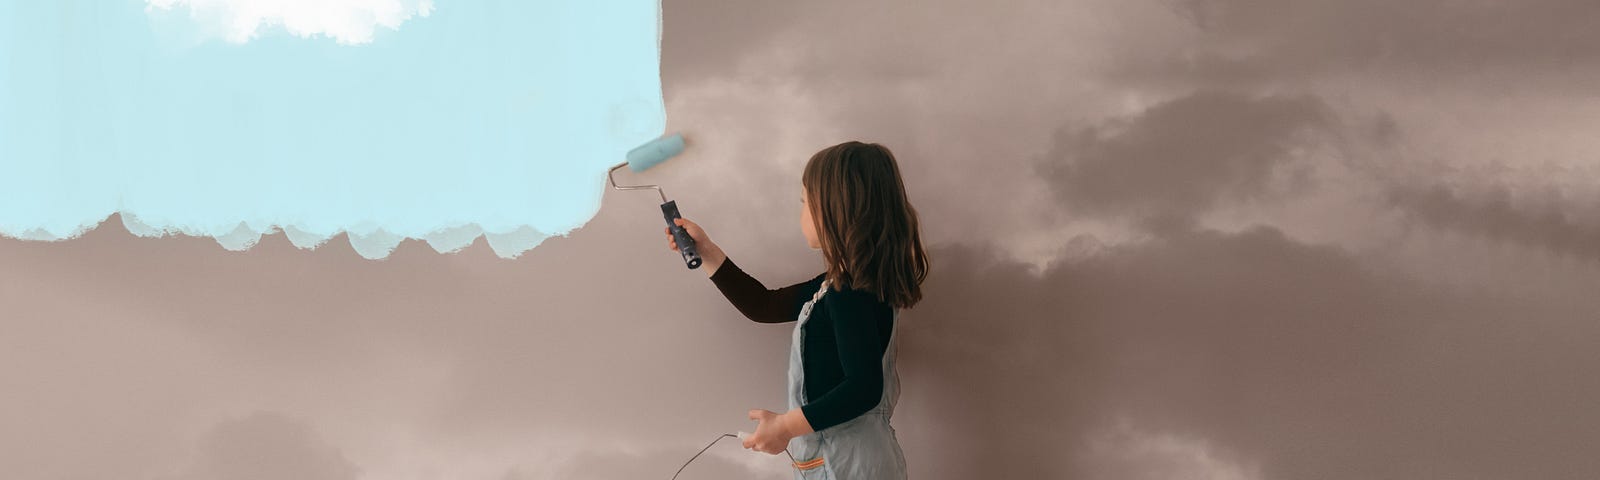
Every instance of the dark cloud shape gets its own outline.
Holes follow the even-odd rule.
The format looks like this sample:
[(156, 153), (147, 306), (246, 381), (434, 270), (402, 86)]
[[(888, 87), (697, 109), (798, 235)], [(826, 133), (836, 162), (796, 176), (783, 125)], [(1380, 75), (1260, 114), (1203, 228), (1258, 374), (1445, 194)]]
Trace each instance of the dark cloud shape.
[(1468, 2), (1441, 0), (1393, 2), (1378, 0), (1329, 1), (1305, 0), (1262, 2), (1239, 0), (1181, 0), (1172, 3), (1172, 10), (1199, 31), (1193, 42), (1169, 54), (1130, 60), (1127, 72), (1159, 83), (1175, 78), (1214, 83), (1256, 82), (1274, 78), (1306, 78), (1311, 76), (1380, 71), (1433, 77), (1469, 74), (1486, 69), (1527, 70), (1564, 74), (1579, 73), (1572, 67), (1593, 66), (1600, 56), (1600, 4), (1587, 0), (1537, 0), (1513, 2)]
[(1558, 305), (1487, 291), (1452, 290), (1382, 268), (1338, 248), (1298, 243), (1270, 226), (1238, 232), (1188, 231), (1144, 243), (1110, 247), (1097, 256), (1058, 262), (1036, 275), (1028, 265), (1001, 260), (998, 252), (966, 246), (942, 246), (929, 253), (942, 266), (926, 283), (927, 300), (905, 316), (902, 408), (894, 419), (917, 478), (1130, 478), (1135, 472), (1107, 467), (1107, 463), (1139, 464), (1086, 455), (1091, 438), (1119, 418), (1130, 419), (1146, 430), (1200, 438), (1220, 460), (1259, 465), (1262, 478), (1588, 478), (1600, 465), (1586, 446), (1600, 443), (1600, 419), (1589, 412), (1600, 396), (1593, 351), (1600, 346), (1600, 326), (1591, 320), (1600, 303), (1579, 297)]
[(1504, 186), (1492, 187), (1480, 192), (1463, 192), (1444, 185), (1416, 186), (1401, 185), (1387, 190), (1386, 202), (1422, 224), (1542, 249), (1588, 262), (1600, 262), (1600, 205), (1567, 205), (1564, 198), (1553, 190), (1542, 196), (1540, 202), (1514, 202), (1510, 190)]
[[(1314, 96), (1256, 96), (1220, 91), (1201, 91), (1160, 103), (1136, 115), (1086, 127), (1060, 131), (1053, 147), (1038, 163), (1038, 171), (1050, 184), (1058, 199), (1073, 213), (1132, 218), (1138, 221), (1185, 224), (1224, 201), (1263, 200), (1304, 188), (1311, 180), (1307, 170), (1290, 168), (1297, 150), (1317, 140), (1312, 135), (1327, 133), (1334, 125), (1331, 111)], [(1288, 184), (1273, 186), (1274, 173), (1288, 172)]]
[(216, 426), (201, 439), (191, 466), (179, 479), (186, 480), (352, 480), (358, 478), (359, 469), (343, 456), (338, 449), (324, 443), (306, 422), (273, 412), (257, 412), (244, 417), (225, 421)]

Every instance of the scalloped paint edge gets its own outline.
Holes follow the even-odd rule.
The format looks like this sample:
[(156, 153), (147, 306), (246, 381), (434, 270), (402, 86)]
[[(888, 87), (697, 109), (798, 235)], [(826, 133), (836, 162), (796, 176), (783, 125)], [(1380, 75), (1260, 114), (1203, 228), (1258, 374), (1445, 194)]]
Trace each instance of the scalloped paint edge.
[(509, 232), (486, 232), (476, 223), (442, 227), (420, 237), (396, 234), (380, 228), (359, 232), (344, 228), (324, 233), (310, 232), (294, 225), (282, 225), (272, 224), (260, 229), (250, 227), (247, 222), (241, 222), (231, 230), (224, 232), (209, 232), (203, 229), (174, 225), (150, 225), (133, 213), (116, 211), (95, 222), (81, 225), (70, 234), (59, 235), (37, 228), (15, 233), (0, 229), (0, 236), (28, 241), (65, 241), (78, 238), (105, 225), (112, 215), (118, 215), (124, 228), (132, 235), (145, 238), (161, 238), (178, 235), (194, 237), (210, 237), (227, 251), (248, 251), (259, 243), (264, 236), (282, 232), (293, 246), (300, 249), (313, 250), (326, 244), (334, 237), (343, 232), (353, 250), (362, 257), (371, 260), (381, 260), (388, 257), (405, 239), (422, 240), (437, 253), (444, 254), (456, 253), (473, 244), (478, 237), (483, 237), (497, 256), (506, 259), (516, 259), (522, 254), (535, 248), (553, 236), (566, 237), (569, 232), (547, 233), (526, 225)]

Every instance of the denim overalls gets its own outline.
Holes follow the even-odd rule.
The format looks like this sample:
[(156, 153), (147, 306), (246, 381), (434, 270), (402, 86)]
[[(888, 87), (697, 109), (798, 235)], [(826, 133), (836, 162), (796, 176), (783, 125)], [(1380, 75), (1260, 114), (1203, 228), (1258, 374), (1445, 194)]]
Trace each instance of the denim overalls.
[[(790, 439), (788, 450), (795, 460), (796, 479), (864, 480), (877, 479), (901, 480), (906, 478), (906, 464), (890, 420), (899, 394), (899, 383), (895, 368), (896, 338), (901, 329), (896, 325), (892, 330), (888, 345), (882, 359), (883, 389), (881, 400), (874, 408), (853, 419), (826, 429)], [(814, 305), (828, 291), (828, 282), (824, 281), (822, 286), (802, 308), (794, 328), (788, 371), (788, 403), (791, 410), (805, 404), (802, 354), (805, 340), (804, 326)], [(893, 313), (897, 323), (899, 311), (897, 307)]]

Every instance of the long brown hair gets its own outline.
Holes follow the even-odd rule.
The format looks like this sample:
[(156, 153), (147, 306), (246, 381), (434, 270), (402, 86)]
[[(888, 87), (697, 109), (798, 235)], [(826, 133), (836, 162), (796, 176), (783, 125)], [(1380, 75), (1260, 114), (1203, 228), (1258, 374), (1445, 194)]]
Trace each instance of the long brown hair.
[(927, 274), (930, 265), (921, 241), (917, 212), (908, 201), (896, 160), (889, 149), (879, 144), (849, 141), (823, 149), (812, 156), (805, 167), (802, 177), (802, 184), (810, 197), (808, 201), (821, 249), (828, 265), (826, 276), (836, 290), (857, 289), (874, 293), (878, 299), (896, 308), (910, 308), (922, 298), (920, 286)]

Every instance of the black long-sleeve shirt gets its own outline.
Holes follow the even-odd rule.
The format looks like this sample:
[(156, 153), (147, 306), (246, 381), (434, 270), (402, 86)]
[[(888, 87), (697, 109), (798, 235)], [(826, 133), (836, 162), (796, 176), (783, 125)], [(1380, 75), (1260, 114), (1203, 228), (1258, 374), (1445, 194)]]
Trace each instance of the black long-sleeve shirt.
[[(874, 408), (881, 400), (883, 385), (881, 363), (893, 326), (893, 309), (870, 292), (853, 289), (841, 291), (831, 285), (828, 292), (813, 307), (803, 329), (806, 340), (803, 347), (804, 397), (808, 402), (800, 407), (813, 430), (819, 431), (852, 419)], [(820, 274), (807, 281), (771, 290), (743, 271), (729, 259), (725, 259), (710, 278), (717, 287), (739, 311), (752, 321), (763, 323), (795, 322), (803, 306), (822, 285), (824, 274)]]

